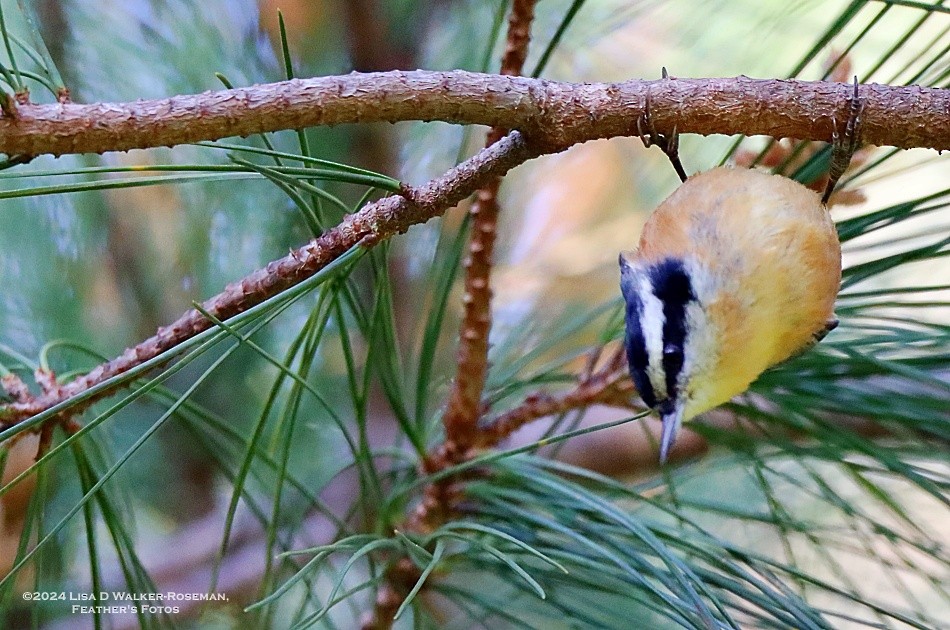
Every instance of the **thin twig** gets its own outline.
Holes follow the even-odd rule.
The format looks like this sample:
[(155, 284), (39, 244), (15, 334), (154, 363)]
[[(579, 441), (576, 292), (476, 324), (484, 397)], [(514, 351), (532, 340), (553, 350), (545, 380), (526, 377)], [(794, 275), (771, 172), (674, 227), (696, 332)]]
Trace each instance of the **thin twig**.
[[(474, 441), (465, 452), (459, 453), (448, 440), (429, 456), (423, 467), (425, 473), (433, 473), (454, 462), (461, 461), (478, 450), (493, 447), (520, 428), (538, 419), (599, 404), (635, 409), (631, 399), (635, 389), (625, 367), (623, 347), (619, 347), (599, 370), (593, 372), (593, 366), (588, 366), (582, 371), (574, 388), (564, 393), (553, 395), (540, 390), (529, 394), (521, 404), (476, 428)], [(431, 532), (452, 515), (452, 505), (462, 497), (463, 487), (459, 479), (450, 478), (425, 486), (421, 499), (407, 520), (406, 530), (425, 533)], [(602, 349), (598, 349), (595, 356), (600, 356)]]
[[(418, 188), (405, 187), (402, 196), (390, 196), (368, 205), (358, 212), (348, 216), (337, 226), (304, 246), (227, 286), (223, 292), (203, 303), (202, 309), (223, 321), (310, 277), (352, 247), (360, 244), (369, 247), (412, 226), (437, 216), (472, 193), (487, 181), (536, 156), (540, 153), (519, 133), (515, 132), (443, 175)], [(197, 308), (187, 312), (171, 325), (159, 329), (156, 335), (127, 350), (120, 356), (97, 367), (87, 374), (59, 387), (51, 394), (45, 394), (27, 402), (14, 402), (0, 407), (0, 428), (5, 428), (65, 401), (108, 379), (123, 373), (155, 357), (211, 327), (212, 323)], [(70, 411), (74, 413), (98, 399), (90, 398)], [(113, 392), (102, 391), (99, 398)]]
[[(836, 119), (843, 119), (854, 86), (844, 83), (738, 78), (685, 79), (579, 84), (466, 72), (394, 71), (304, 79), (156, 100), (81, 105), (72, 103), (18, 105), (16, 118), (0, 117), (0, 153), (19, 155), (94, 153), (164, 146), (289, 129), (338, 124), (418, 120), (487, 125), (520, 130), (560, 147), (593, 139), (636, 134), (635, 122), (644, 112), (647, 92), (651, 95), (651, 117), (658, 131), (704, 134), (741, 134), (830, 141)], [(950, 151), (950, 90), (924, 87), (863, 84), (858, 89), (866, 104), (862, 116), (862, 137), (866, 143), (904, 148), (923, 147)]]
[(520, 428), (535, 420), (598, 404), (604, 404), (621, 407), (631, 407), (631, 398), (634, 392), (634, 387), (624, 365), (622, 352), (617, 352), (601, 369), (582, 377), (574, 388), (564, 393), (553, 395), (540, 391), (529, 394), (521, 404), (495, 418), (480, 428), (477, 447), (484, 448), (494, 446)]
[(392, 564), (386, 574), (386, 580), (377, 592), (375, 601), (371, 612), (367, 613), (361, 621), (360, 630), (389, 630), (392, 626), (395, 615), (405, 599), (409, 591), (421, 574), (420, 569), (408, 558), (402, 558)]

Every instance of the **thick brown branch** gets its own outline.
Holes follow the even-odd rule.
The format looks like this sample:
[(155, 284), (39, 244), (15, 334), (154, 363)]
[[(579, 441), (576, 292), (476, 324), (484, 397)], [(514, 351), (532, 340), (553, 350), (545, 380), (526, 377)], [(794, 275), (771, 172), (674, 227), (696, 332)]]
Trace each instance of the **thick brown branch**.
[[(446, 442), (451, 452), (464, 453), (476, 438), (476, 425), (481, 412), (481, 399), (488, 368), (488, 343), (491, 326), (491, 293), (490, 280), (499, 211), (498, 194), (502, 178), (496, 177), (478, 191), (475, 201), (471, 206), (472, 224), (467, 257), (465, 263), (464, 308), (459, 337), (456, 377), (449, 395), (444, 421), (446, 432)], [(502, 75), (520, 75), (527, 54), (535, 0), (515, 0), (512, 6), (501, 70)], [(494, 126), (488, 133), (485, 146), (489, 146), (501, 139), (506, 130)]]
[[(477, 424), (482, 412), (481, 399), (488, 370), (488, 343), (491, 326), (491, 293), (490, 280), (500, 207), (497, 198), (502, 178), (496, 175), (480, 189), (471, 207), (472, 223), (467, 256), (465, 261), (464, 308), (460, 329), (455, 380), (449, 393), (443, 421), (446, 432), (445, 442), (424, 464), (440, 466), (452, 461), (459, 461), (468, 456), (470, 447), (478, 438)], [(534, 11), (535, 0), (513, 0), (501, 69), (502, 75), (519, 75), (527, 56)], [(446, 479), (426, 486), (421, 500), (407, 521), (408, 528), (415, 531), (431, 531), (452, 514), (456, 497), (454, 479)], [(392, 615), (385, 610), (385, 588), (376, 604), (374, 617), (387, 623), (376, 627), (391, 627)], [(490, 129), (486, 139), (486, 146), (491, 147), (503, 137), (506, 128), (495, 126)]]
[(534, 11), (536, 0), (513, 0), (506, 37), (506, 45), (501, 64), (501, 75), (516, 76), (522, 74), (524, 64), (527, 57), (530, 40), (530, 31), (534, 16)]
[[(643, 113), (647, 93), (651, 93), (651, 115), (658, 131), (705, 134), (760, 134), (809, 140), (830, 140), (835, 119), (844, 120), (850, 85), (840, 83), (724, 78), (577, 84), (464, 72), (396, 71), (294, 80), (244, 88), (129, 103), (18, 105), (16, 118), (0, 117), (0, 152), (12, 155), (91, 153), (163, 146), (309, 126), (378, 121), (435, 120), (464, 124), (482, 124), (535, 133), (560, 146), (597, 138), (636, 134), (630, 123)], [(950, 150), (950, 90), (915, 86), (901, 87), (870, 84), (859, 87), (866, 104), (862, 118), (862, 137), (867, 143), (905, 148), (920, 147)]]
[(497, 178), (479, 191), (471, 208), (472, 224), (468, 255), (465, 262), (466, 273), (464, 287), (462, 322), (460, 328), (456, 376), (449, 394), (444, 420), (447, 443), (451, 445), (451, 452), (462, 454), (475, 439), (477, 421), (481, 413), (481, 399), (487, 372), (488, 341), (491, 325), (491, 298), (490, 277), (499, 207), (497, 197), (501, 180)]
[[(487, 181), (536, 156), (538, 152), (519, 133), (515, 132), (438, 178), (419, 188), (407, 188), (402, 196), (386, 197), (345, 218), (342, 223), (300, 248), (226, 287), (224, 291), (202, 304), (205, 310), (221, 320), (227, 319), (310, 277), (356, 244), (369, 246), (437, 216), (472, 193)], [(190, 310), (170, 326), (160, 328), (156, 335), (127, 350), (119, 357), (99, 366), (84, 376), (58, 388), (54, 394), (40, 396), (29, 402), (16, 402), (0, 408), (0, 428), (41, 412), (108, 379), (131, 369), (211, 327), (212, 323), (197, 310)]]

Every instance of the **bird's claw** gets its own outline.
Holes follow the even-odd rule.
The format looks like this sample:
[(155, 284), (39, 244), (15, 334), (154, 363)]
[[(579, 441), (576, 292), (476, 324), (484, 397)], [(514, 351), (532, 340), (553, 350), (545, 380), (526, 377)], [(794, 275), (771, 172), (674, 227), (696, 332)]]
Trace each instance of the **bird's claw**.
[[(636, 122), (638, 134), (645, 147), (658, 146), (666, 154), (682, 182), (687, 180), (687, 175), (678, 155), (679, 141), (679, 135), (675, 126), (671, 134), (667, 135), (658, 131), (655, 127), (651, 112), (651, 95), (647, 90), (643, 113), (638, 117)], [(670, 78), (665, 66), (662, 70), (662, 77), (665, 80)]]
[(848, 116), (843, 132), (839, 134), (837, 120), (833, 117), (832, 146), (832, 154), (827, 186), (822, 197), (822, 203), (827, 204), (840, 178), (848, 167), (852, 157), (860, 145), (861, 117), (865, 104), (865, 100), (859, 96), (859, 84), (856, 76), (854, 76), (853, 91), (848, 98)]

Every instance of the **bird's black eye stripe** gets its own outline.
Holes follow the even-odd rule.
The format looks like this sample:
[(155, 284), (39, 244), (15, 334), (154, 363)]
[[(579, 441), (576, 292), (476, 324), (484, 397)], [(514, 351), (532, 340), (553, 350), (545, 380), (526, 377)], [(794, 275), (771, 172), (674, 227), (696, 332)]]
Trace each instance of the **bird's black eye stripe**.
[(663, 358), (664, 373), (666, 377), (667, 390), (672, 398), (672, 387), (675, 386), (676, 378), (682, 369), (684, 362), (684, 352), (681, 346), (669, 345), (664, 347)]
[(684, 349), (687, 335), (686, 318), (686, 305), (696, 299), (689, 276), (682, 261), (677, 259), (667, 259), (652, 267), (649, 271), (653, 292), (663, 305), (664, 316), (663, 335), (663, 365), (668, 399), (676, 396), (676, 384), (684, 363)]

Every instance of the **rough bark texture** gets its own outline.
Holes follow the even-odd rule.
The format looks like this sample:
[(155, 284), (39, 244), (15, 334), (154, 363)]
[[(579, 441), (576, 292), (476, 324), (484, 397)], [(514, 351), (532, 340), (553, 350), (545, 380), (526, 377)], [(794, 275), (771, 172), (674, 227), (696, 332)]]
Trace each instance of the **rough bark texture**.
[(499, 209), (497, 197), (501, 179), (496, 179), (478, 191), (470, 211), (473, 217), (468, 253), (465, 263), (466, 272), (463, 299), (463, 314), (458, 343), (456, 378), (449, 393), (444, 420), (447, 441), (453, 454), (462, 454), (476, 437), (477, 421), (481, 414), (481, 399), (488, 368), (487, 358), (491, 325), (491, 295), (490, 278)]
[(488, 448), (493, 447), (523, 426), (535, 420), (598, 404), (637, 408), (631, 405), (631, 397), (635, 390), (626, 367), (626, 354), (622, 347), (617, 348), (601, 368), (593, 370), (605, 348), (599, 347), (589, 357), (588, 365), (578, 378), (578, 382), (573, 389), (553, 395), (540, 390), (528, 395), (521, 404), (479, 426), (477, 448)]
[[(406, 188), (403, 196), (386, 197), (345, 218), (340, 224), (302, 247), (256, 271), (239, 281), (228, 285), (223, 292), (203, 303), (203, 308), (220, 320), (225, 320), (310, 277), (356, 244), (371, 246), (382, 240), (441, 214), (446, 210), (474, 192), (478, 187), (538, 154), (519, 133), (515, 132), (438, 178), (419, 188)], [(67, 399), (152, 358), (211, 327), (213, 323), (197, 310), (190, 310), (169, 326), (160, 328), (154, 336), (127, 350), (120, 356), (99, 366), (87, 374), (57, 388), (53, 394), (40, 396), (27, 403), (14, 402), (2, 408), (0, 429), (42, 412)]]
[(554, 395), (541, 391), (531, 394), (518, 406), (502, 414), (479, 429), (476, 447), (489, 448), (494, 446), (522, 427), (536, 420), (599, 404), (605, 404), (621, 407), (629, 406), (631, 398), (635, 390), (628, 373), (623, 367), (595, 374), (579, 382), (573, 389)]
[[(10, 155), (93, 153), (163, 146), (310, 126), (379, 121), (434, 120), (518, 129), (561, 147), (586, 140), (623, 135), (636, 135), (635, 122), (644, 109), (646, 94), (651, 93), (651, 115), (658, 131), (671, 131), (675, 125), (679, 133), (764, 135), (812, 140), (830, 140), (835, 122), (845, 120), (851, 84), (786, 80), (761, 80), (744, 77), (577, 84), (465, 72), (395, 71), (293, 80), (237, 89), (125, 103), (18, 105), (15, 116), (0, 117), (0, 152)], [(915, 86), (899, 87), (869, 84), (860, 86), (860, 96), (867, 101), (862, 116), (862, 137), (870, 144), (950, 150), (950, 90)]]
[[(456, 377), (449, 395), (444, 421), (448, 451), (455, 454), (464, 453), (477, 437), (477, 423), (481, 413), (481, 400), (488, 369), (487, 359), (491, 326), (491, 291), (490, 280), (500, 207), (497, 198), (501, 183), (501, 177), (496, 177), (479, 190), (471, 207), (472, 225), (465, 267), (463, 316), (460, 328)], [(535, 0), (515, 0), (512, 6), (501, 68), (502, 75), (517, 75), (521, 73), (528, 51), (531, 24), (534, 16)], [(490, 146), (504, 137), (505, 129), (494, 126), (488, 133), (485, 146)]]

